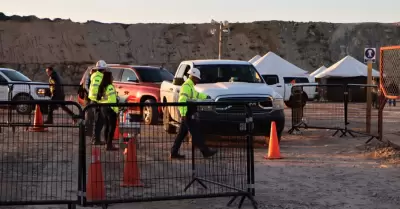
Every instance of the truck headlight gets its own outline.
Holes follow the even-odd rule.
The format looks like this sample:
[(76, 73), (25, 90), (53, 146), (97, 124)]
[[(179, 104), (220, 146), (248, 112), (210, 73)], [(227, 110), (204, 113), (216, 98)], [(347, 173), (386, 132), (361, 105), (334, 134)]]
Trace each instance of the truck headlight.
[(47, 96), (46, 95), (46, 89), (44, 88), (37, 88), (36, 90), (36, 94), (41, 97)]
[(278, 98), (280, 99), (273, 99), (273, 109), (276, 110), (280, 110), (284, 109), (284, 102), (282, 98)]

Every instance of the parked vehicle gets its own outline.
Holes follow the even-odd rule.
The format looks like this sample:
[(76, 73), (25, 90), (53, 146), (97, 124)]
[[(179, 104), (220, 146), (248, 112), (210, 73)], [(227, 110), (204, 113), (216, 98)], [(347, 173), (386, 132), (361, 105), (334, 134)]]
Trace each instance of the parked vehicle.
[(310, 86), (303, 87), (303, 97), (302, 95), (303, 105), (306, 105), (306, 101), (313, 100), (318, 95), (318, 91), (316, 87), (318, 83), (315, 83), (315, 80), (310, 77), (306, 76), (286, 76), (274, 74), (266, 74), (262, 76), (268, 85), (270, 86), (284, 98), (285, 105), (288, 107), (293, 107), (293, 97), (291, 97), (292, 91), (292, 87), (299, 84), (309, 84)]
[[(127, 65), (113, 64), (109, 64), (109, 71), (112, 72), (114, 80), (114, 84), (121, 102), (136, 103), (155, 103), (160, 102), (160, 83), (166, 80), (171, 81), (173, 80), (173, 74), (161, 67)], [(158, 108), (150, 106), (146, 106), (141, 109), (134, 109), (135, 113), (142, 115), (145, 124), (157, 124), (162, 113), (162, 108)], [(82, 85), (87, 75), (94, 66), (90, 66), (82, 77), (81, 84)], [(84, 104), (83, 98), (79, 98), (79, 104)]]
[[(49, 92), (49, 86), (47, 83), (39, 82), (34, 82), (23, 74), (13, 69), (5, 68), (0, 68), (0, 101), (15, 101), (38, 100), (49, 100), (51, 97), (46, 96), (46, 92)], [(34, 106), (25, 104), (15, 105), (15, 110), (20, 114), (30, 114), (34, 110)], [(47, 112), (47, 107), (41, 107), (42, 112)]]
[[(211, 97), (212, 101), (223, 101), (227, 102), (232, 101), (248, 101), (253, 113), (254, 129), (253, 131), (254, 135), (264, 136), (269, 135), (271, 122), (276, 121), (279, 140), (284, 127), (285, 120), (283, 108), (284, 109), (283, 98), (269, 86), (265, 82), (256, 69), (252, 64), (246, 61), (226, 60), (192, 60), (190, 61), (183, 61), (179, 66), (174, 77), (173, 82), (169, 81), (165, 81), (161, 84), (160, 95), (163, 102), (177, 102), (179, 97), (179, 91), (184, 81), (187, 76), (187, 72), (192, 68), (198, 68), (201, 73), (201, 82), (195, 86), (197, 91), (205, 93)], [(244, 116), (237, 113), (244, 113), (244, 107), (237, 107), (233, 104), (226, 107), (217, 107), (209, 111), (199, 112), (200, 115), (206, 115), (207, 122), (201, 123), (201, 127), (217, 130), (231, 130), (237, 128), (237, 124), (232, 124), (232, 121), (241, 121), (236, 119)], [(180, 115), (177, 107), (167, 107), (163, 109), (163, 122), (165, 131), (169, 133), (175, 133), (180, 121)]]

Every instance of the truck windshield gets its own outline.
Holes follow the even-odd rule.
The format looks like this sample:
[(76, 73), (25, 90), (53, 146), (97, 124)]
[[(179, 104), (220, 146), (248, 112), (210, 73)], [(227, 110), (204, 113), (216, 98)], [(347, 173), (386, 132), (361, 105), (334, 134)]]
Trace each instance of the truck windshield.
[(225, 64), (223, 65), (220, 64), (216, 65), (197, 65), (193, 67), (200, 69), (201, 75), (201, 79), (200, 83), (207, 83), (228, 82), (236, 82), (259, 83), (264, 83), (264, 82), (256, 70), (252, 65), (233, 65)]
[(17, 71), (11, 70), (2, 70), (1, 72), (7, 77), (8, 77), (10, 81), (19, 82), (30, 82), (31, 80), (27, 77), (21, 73)]
[(139, 75), (142, 81), (142, 82), (146, 82), (157, 83), (165, 81), (172, 81), (174, 77), (174, 75), (168, 71), (164, 69), (157, 68), (141, 67), (135, 67), (135, 69)]

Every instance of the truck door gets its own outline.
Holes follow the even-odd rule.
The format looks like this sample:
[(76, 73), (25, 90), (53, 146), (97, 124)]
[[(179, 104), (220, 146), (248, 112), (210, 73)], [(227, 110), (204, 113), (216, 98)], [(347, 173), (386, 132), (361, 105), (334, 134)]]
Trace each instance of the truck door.
[(0, 101), (6, 101), (10, 100), (8, 98), (8, 83), (6, 79), (1, 75), (0, 76)]
[(268, 85), (271, 87), (284, 98), (285, 98), (285, 89), (284, 85), (282, 85), (280, 80), (278, 76), (276, 75), (262, 75), (262, 76)]

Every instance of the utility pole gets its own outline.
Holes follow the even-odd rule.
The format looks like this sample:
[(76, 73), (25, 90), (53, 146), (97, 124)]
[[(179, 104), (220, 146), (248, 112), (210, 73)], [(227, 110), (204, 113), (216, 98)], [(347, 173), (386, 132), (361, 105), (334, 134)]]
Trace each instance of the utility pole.
[(218, 22), (212, 19), (211, 22), (211, 23), (215, 25), (219, 24), (219, 35), (218, 40), (219, 38), (218, 49), (218, 59), (221, 59), (222, 57), (222, 46), (223, 38), (222, 40), (223, 34), (224, 33), (230, 34), (229, 26), (229, 22), (225, 20), (224, 22), (220, 21), (221, 22)]

